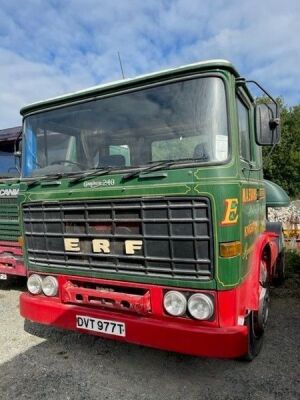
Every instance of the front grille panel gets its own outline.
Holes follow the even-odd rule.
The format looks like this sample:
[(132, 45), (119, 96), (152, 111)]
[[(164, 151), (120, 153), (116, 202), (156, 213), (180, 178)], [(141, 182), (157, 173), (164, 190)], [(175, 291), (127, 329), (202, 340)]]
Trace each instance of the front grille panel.
[[(33, 265), (72, 268), (103, 272), (166, 277), (171, 278), (196, 279), (210, 279), (212, 275), (213, 261), (213, 241), (210, 204), (207, 198), (187, 198), (134, 199), (130, 200), (38, 203), (24, 204), (23, 209), (24, 213), (25, 235), (29, 260)], [(109, 253), (95, 253), (93, 247), (93, 241), (98, 239), (109, 241)], [(80, 252), (65, 251), (64, 239), (79, 239)], [(135, 248), (134, 254), (126, 254), (125, 247), (125, 240), (141, 241), (142, 249)]]
[(15, 197), (9, 197), (5, 198), (0, 198), (0, 240), (7, 241), (17, 241), (20, 234), (19, 220), (18, 213), (18, 199)]

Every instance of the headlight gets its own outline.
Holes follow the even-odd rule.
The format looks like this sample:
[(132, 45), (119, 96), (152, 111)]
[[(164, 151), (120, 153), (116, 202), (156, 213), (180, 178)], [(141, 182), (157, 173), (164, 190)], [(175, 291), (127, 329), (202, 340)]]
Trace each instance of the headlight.
[(48, 276), (44, 278), (42, 282), (42, 287), (43, 293), (47, 296), (56, 296), (56, 295), (58, 292), (58, 282), (56, 278), (52, 276)]
[(200, 293), (196, 293), (189, 298), (188, 303), (188, 309), (190, 313), (195, 319), (202, 320), (206, 320), (211, 318), (214, 312), (214, 306), (213, 302), (210, 297), (204, 294)]
[(187, 302), (186, 298), (182, 293), (175, 291), (169, 291), (165, 294), (164, 298), (164, 302), (163, 300), (164, 307), (168, 314), (172, 315), (173, 316), (182, 316), (186, 311), (187, 306)]
[(27, 287), (29, 292), (33, 294), (40, 294), (42, 291), (42, 279), (39, 275), (35, 274), (34, 274), (30, 276), (27, 281)]

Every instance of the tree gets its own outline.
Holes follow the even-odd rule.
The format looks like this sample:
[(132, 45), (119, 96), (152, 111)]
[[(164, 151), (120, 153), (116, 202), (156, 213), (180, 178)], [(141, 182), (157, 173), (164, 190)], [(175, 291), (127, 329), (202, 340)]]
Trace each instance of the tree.
[(269, 148), (263, 148), (264, 164), (264, 172), (265, 178), (270, 180), (278, 184), (285, 189), (292, 198), (300, 198), (300, 105), (291, 107), (287, 107), (281, 99), (278, 99), (281, 107), (281, 141), (274, 149), (269, 159), (267, 157), (270, 150)]

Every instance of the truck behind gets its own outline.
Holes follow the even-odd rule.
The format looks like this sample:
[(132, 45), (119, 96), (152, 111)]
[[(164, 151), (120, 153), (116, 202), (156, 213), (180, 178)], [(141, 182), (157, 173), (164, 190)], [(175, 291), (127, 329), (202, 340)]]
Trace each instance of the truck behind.
[(20, 174), (20, 165), (18, 157), (14, 154), (21, 139), (21, 127), (15, 127), (6, 129), (0, 130), (0, 280), (6, 280), (11, 277), (26, 276), (26, 270), (23, 262), (22, 251), (20, 240), (21, 233), (20, 228), (18, 201)]

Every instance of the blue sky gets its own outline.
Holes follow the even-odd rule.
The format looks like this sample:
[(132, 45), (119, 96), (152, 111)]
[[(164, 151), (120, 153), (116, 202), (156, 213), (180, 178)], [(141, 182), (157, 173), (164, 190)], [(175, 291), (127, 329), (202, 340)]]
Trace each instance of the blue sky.
[(294, 0), (159, 0), (0, 0), (0, 129), (21, 124), (19, 109), (29, 103), (120, 78), (120, 69), (116, 52), (120, 51), (126, 77), (133, 77), (140, 74), (212, 58), (223, 58), (231, 60), (243, 76), (258, 80), (275, 96), (282, 96), (289, 105), (300, 104), (300, 0)]

